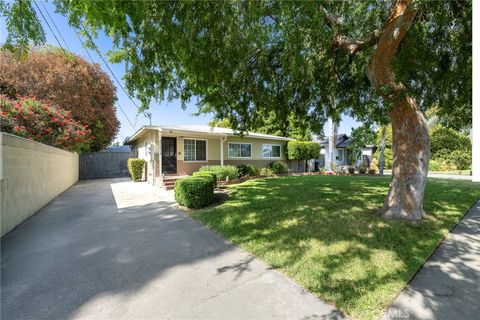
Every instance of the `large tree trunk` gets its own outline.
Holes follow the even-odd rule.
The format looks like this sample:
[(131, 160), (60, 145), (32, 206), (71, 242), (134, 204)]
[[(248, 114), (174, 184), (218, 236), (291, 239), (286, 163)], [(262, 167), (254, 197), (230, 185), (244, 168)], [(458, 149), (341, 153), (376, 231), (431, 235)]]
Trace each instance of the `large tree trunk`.
[(385, 156), (384, 158), (385, 144), (386, 128), (387, 127), (383, 126), (381, 128), (381, 141), (380, 148), (379, 167), (379, 174), (382, 175), (384, 174)]
[(426, 122), (422, 114), (418, 109), (413, 99), (409, 98), (396, 101), (390, 113), (390, 117), (392, 121), (393, 137), (393, 149), (394, 155), (392, 173), (392, 180), (390, 184), (390, 188), (382, 210), (383, 215), (387, 218), (420, 219), (426, 215), (423, 209), (423, 199), (426, 180), (428, 172), (428, 165), (430, 154), (430, 148), (428, 132)]
[(428, 167), (430, 149), (428, 132), (425, 119), (419, 110), (415, 101), (408, 93), (404, 85), (396, 80), (391, 65), (393, 59), (403, 39), (415, 16), (415, 12), (409, 6), (409, 0), (394, 0), (387, 19), (380, 34), (375, 52), (369, 65), (367, 74), (372, 84), (375, 89), (382, 89), (384, 99), (388, 103), (393, 104), (389, 113), (392, 122), (394, 155), (392, 178), (389, 191), (382, 210), (383, 216), (387, 218), (404, 219), (409, 219), (413, 220), (422, 218), (425, 214), (423, 207), (423, 199)]

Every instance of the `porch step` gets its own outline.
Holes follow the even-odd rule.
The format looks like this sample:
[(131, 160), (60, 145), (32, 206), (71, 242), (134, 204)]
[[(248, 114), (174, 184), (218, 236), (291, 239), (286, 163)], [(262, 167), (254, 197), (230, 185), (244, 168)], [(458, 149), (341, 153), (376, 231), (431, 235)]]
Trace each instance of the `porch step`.
[(175, 185), (175, 182), (179, 179), (186, 177), (186, 175), (165, 175), (163, 179), (163, 185), (164, 189), (169, 190), (173, 190)]

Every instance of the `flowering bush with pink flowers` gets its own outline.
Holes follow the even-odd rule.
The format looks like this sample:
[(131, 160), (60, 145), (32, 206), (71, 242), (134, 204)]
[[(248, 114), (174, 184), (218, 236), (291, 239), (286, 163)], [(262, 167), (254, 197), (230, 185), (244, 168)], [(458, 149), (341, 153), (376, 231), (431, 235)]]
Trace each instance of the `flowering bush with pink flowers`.
[(38, 100), (33, 97), (20, 97), (15, 100), (11, 99), (4, 95), (0, 95), (0, 119), (1, 131), (10, 133), (22, 137), (66, 150), (80, 152), (87, 150), (92, 138), (90, 129), (85, 125), (73, 118), (71, 112)]

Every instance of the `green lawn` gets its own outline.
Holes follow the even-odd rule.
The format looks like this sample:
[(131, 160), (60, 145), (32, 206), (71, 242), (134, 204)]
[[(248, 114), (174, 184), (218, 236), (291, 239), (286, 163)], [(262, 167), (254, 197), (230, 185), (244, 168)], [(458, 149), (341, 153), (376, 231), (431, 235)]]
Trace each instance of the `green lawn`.
[(480, 195), (480, 185), (465, 181), (430, 179), (427, 183), (424, 206), (431, 217), (417, 224), (395, 221), (385, 221), (377, 215), (388, 188), (390, 177), (310, 176), (301, 176), (253, 180), (229, 187), (232, 193), (226, 202), (215, 208), (191, 212), (192, 216), (218, 232), (226, 238), (278, 269), (321, 298), (335, 305), (349, 315), (359, 319), (375, 319), (379, 316), (433, 251), (444, 236), (459, 220)]

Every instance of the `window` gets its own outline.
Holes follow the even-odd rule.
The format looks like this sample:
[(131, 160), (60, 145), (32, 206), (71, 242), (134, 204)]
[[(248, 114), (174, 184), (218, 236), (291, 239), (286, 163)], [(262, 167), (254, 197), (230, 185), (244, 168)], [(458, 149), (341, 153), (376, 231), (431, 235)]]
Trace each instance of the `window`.
[(231, 158), (251, 158), (251, 144), (245, 143), (229, 143), (228, 146), (228, 157)]
[(336, 160), (339, 161), (343, 161), (344, 155), (344, 150), (342, 149), (336, 149)]
[(188, 139), (184, 139), (184, 161), (207, 161), (207, 141), (205, 140)]
[(280, 158), (280, 145), (264, 144), (262, 146), (262, 152), (263, 158)]

